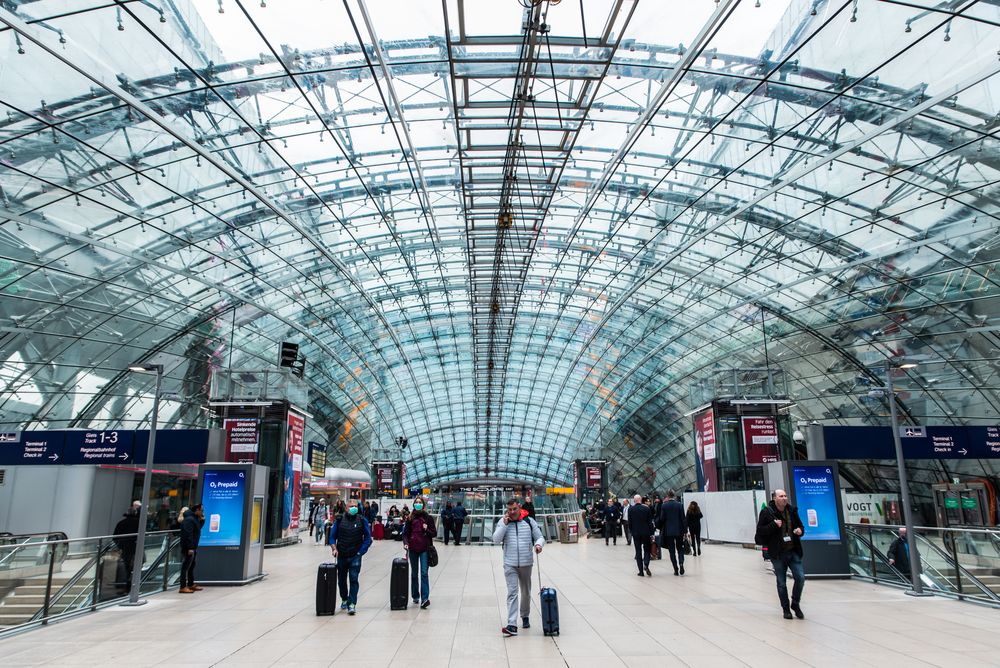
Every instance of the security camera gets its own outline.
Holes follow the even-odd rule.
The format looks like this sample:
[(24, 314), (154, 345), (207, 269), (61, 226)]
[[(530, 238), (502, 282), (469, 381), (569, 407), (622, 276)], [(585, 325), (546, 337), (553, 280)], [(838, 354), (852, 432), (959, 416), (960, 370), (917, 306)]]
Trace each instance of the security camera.
[(805, 436), (802, 431), (796, 429), (792, 435), (792, 440), (796, 445), (800, 445), (804, 444), (806, 440)]

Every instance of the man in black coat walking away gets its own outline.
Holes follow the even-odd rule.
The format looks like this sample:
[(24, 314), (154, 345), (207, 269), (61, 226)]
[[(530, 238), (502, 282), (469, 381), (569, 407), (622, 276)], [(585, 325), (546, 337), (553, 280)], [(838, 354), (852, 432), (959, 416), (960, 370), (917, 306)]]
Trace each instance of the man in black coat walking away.
[(661, 546), (668, 549), (675, 575), (684, 575), (684, 568), (683, 536), (687, 531), (686, 516), (682, 505), (676, 498), (675, 490), (669, 490), (661, 507), (657, 521), (661, 534)]
[(195, 504), (188, 511), (181, 525), (181, 533), (180, 546), (183, 559), (180, 575), (180, 586), (179, 593), (192, 593), (204, 589), (194, 584), (194, 571), (196, 560), (196, 554), (200, 539), (201, 529), (204, 523), (204, 513), (202, 504)]
[(907, 581), (911, 579), (911, 571), (907, 539), (907, 528), (904, 526), (898, 528), (898, 536), (891, 544), (887, 554), (889, 558), (889, 564), (899, 571)]
[(137, 534), (139, 525), (139, 509), (133, 506), (123, 515), (123, 519), (118, 522), (114, 530), (114, 541), (121, 553), (121, 557), (126, 573), (123, 585), (128, 593), (130, 589), (136, 549)]
[[(804, 532), (804, 527), (796, 508), (789, 503), (786, 490), (777, 489), (774, 494), (773, 499), (759, 514), (755, 543), (768, 547), (768, 554), (774, 569), (779, 599), (785, 619), (793, 619), (792, 611), (800, 619), (805, 618), (800, 606), (801, 597), (804, 585), (804, 571), (802, 561), (801, 537)], [(794, 582), (791, 601), (789, 601), (786, 581), (789, 568), (792, 572)]]
[(652, 512), (648, 505), (642, 503), (642, 496), (637, 493), (634, 497), (634, 504), (630, 506), (627, 520), (632, 537), (635, 553), (635, 558), (638, 569), (638, 576), (651, 575), (649, 566), (651, 555), (651, 542), (654, 531)]

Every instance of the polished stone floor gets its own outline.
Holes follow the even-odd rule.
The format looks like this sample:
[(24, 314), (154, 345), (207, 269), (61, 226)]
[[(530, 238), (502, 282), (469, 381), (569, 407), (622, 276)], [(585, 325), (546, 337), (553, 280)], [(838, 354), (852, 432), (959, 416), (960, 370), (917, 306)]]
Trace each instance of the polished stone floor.
[(782, 620), (771, 573), (766, 572), (757, 552), (733, 546), (707, 545), (701, 558), (687, 558), (687, 576), (674, 578), (667, 559), (653, 563), (654, 578), (637, 578), (630, 548), (622, 541), (614, 548), (592, 539), (576, 545), (548, 545), (542, 556), (543, 582), (559, 590), (562, 635), (549, 639), (540, 633), (537, 600), (533, 600), (533, 627), (516, 638), (502, 638), (499, 630), (505, 616), (505, 591), (499, 549), (479, 546), (440, 547), (441, 564), (431, 571), (431, 607), (426, 610), (389, 611), (388, 574), (390, 559), (401, 553), (400, 542), (377, 542), (364, 561), (358, 615), (314, 616), (315, 566), (329, 557), (328, 549), (308, 543), (265, 552), (266, 580), (242, 588), (208, 588), (194, 595), (158, 594), (144, 608), (109, 608), (0, 641), (0, 665), (209, 666), (213, 665), (370, 666), (438, 667), (623, 666), (873, 666), (893, 668), (920, 666), (1000, 666), (1000, 610), (939, 598), (913, 599), (896, 590), (856, 581), (809, 581), (803, 602), (807, 620)]

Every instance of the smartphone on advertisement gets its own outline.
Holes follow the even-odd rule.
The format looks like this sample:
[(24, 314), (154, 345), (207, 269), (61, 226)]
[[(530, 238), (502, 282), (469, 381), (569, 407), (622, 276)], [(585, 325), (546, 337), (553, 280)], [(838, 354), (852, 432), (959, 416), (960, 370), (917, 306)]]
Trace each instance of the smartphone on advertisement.
[(211, 514), (209, 522), (209, 533), (216, 533), (220, 531), (221, 515), (219, 514)]
[(808, 526), (812, 527), (816, 527), (819, 525), (818, 520), (817, 511), (810, 507), (807, 511), (807, 520)]

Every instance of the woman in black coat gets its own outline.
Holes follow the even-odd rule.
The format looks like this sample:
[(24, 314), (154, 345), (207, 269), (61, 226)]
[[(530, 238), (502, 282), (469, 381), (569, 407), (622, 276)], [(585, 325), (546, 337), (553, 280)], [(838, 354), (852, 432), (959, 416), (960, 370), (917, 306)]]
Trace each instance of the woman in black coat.
[(686, 512), (686, 518), (691, 539), (691, 548), (693, 557), (701, 555), (701, 522), (703, 515), (697, 502), (692, 501), (689, 506)]

